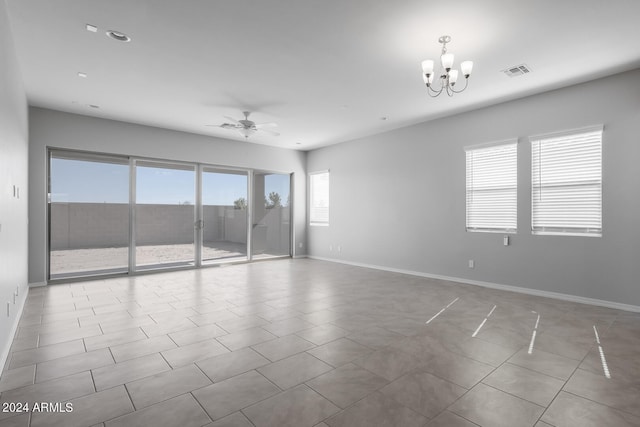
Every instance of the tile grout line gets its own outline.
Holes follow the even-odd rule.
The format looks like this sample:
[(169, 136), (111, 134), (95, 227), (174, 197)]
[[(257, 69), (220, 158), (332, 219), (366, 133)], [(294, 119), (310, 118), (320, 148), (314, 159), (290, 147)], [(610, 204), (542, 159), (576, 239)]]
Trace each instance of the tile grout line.
[(193, 390), (189, 392), (184, 394), (184, 395), (188, 394), (194, 399), (197, 404), (203, 411), (206, 415), (211, 421), (211, 423), (215, 422), (216, 420), (215, 421), (206, 410), (199, 400), (196, 397), (193, 393), (194, 390)]
[[(491, 375), (504, 365), (508, 361), (505, 361), (488, 373), (477, 382), (473, 386), (468, 389), (461, 386), (462, 388), (466, 389), (465, 393), (464, 393), (455, 400), (448, 406), (443, 410), (448, 410), (457, 402), (461, 400), (479, 384), (487, 385), (481, 381), (485, 379)], [(449, 411), (461, 417), (466, 420), (467, 418), (453, 411)], [(444, 380), (447, 381), (449, 380)]]
[[(520, 349), (515, 352), (508, 358), (501, 363), (490, 372), (482, 378), (462, 395), (443, 410), (443, 412), (447, 410), (453, 406), (457, 402), (461, 400), (479, 384), (481, 384), (510, 395), (519, 399), (529, 402), (528, 400), (519, 397), (498, 389), (487, 384), (483, 382), (483, 381), (499, 369), (506, 363), (516, 354), (526, 347), (522, 346)], [(466, 420), (467, 418), (453, 411), (449, 411)], [(542, 408), (541, 406), (534, 403), (530, 402), (531, 403)], [(546, 411), (545, 407), (541, 415)], [(472, 360), (476, 360), (471, 358), (470, 358)], [(536, 326), (537, 328), (537, 321)], [(473, 422), (469, 420), (468, 421)]]
[(566, 393), (576, 397), (580, 399), (586, 400), (602, 406), (604, 406), (610, 409), (624, 414), (629, 415), (635, 418), (640, 418), (640, 416), (622, 409), (614, 407), (609, 405), (577, 394), (569, 391), (563, 390)]
[[(538, 419), (538, 422), (542, 421), (542, 419), (549, 409), (557, 399), (561, 392), (569, 393), (564, 389), (576, 372), (584, 362), (588, 356), (594, 346), (591, 344), (588, 351), (586, 353), (576, 366), (574, 369), (564, 382), (563, 386), (560, 388), (544, 411)], [(575, 360), (574, 358), (570, 360)], [(553, 354), (555, 353), (550, 353)]]
[[(238, 410), (237, 412), (241, 413), (249, 422), (252, 425), (250, 426), (256, 427), (255, 423), (244, 413), (244, 409), (247, 409), (245, 408)], [(233, 414), (234, 413), (230, 414), (229, 415), (229, 416)]]
[(493, 389), (501, 392), (511, 396), (515, 398), (519, 399), (532, 404), (542, 409), (546, 410), (547, 407), (539, 404), (523, 397), (518, 396), (510, 392), (501, 389), (492, 385), (485, 383), (481, 381), (482, 384)]

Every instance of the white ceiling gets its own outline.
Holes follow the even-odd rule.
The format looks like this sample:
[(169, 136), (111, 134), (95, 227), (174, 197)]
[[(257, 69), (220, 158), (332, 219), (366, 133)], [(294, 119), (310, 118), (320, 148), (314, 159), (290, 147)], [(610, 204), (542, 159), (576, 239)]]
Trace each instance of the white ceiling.
[[(255, 122), (277, 121), (280, 137), (256, 134), (248, 142), (305, 150), (349, 140), (640, 67), (640, 0), (397, 0), (134, 0), (6, 0), (18, 55), (30, 105), (232, 139), (244, 140), (237, 132), (204, 125), (224, 123), (224, 115), (240, 118), (242, 110), (252, 110)], [(438, 36), (450, 34), (449, 52), (456, 54), (456, 64), (467, 58), (475, 62), (468, 90), (453, 97), (428, 98), (422, 81), (420, 64), (423, 59), (439, 57)], [(500, 70), (526, 62), (533, 73), (515, 78), (506, 77)], [(133, 39), (130, 43), (115, 42), (104, 35), (111, 28), (126, 33)], [(86, 22), (99, 27), (96, 34), (85, 30)], [(78, 77), (77, 72), (88, 73), (87, 79)]]

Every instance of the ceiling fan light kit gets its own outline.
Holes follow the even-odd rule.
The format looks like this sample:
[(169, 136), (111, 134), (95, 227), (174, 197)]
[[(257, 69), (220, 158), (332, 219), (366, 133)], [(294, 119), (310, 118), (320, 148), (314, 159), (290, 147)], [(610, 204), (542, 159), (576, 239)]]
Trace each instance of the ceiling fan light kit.
[(247, 128), (240, 128), (239, 130), (238, 128), (239, 133), (246, 138), (247, 138), (252, 135), (257, 131), (257, 129)]
[[(473, 61), (463, 61), (460, 65), (460, 70), (465, 80), (464, 86), (459, 90), (455, 88), (459, 75), (459, 70), (453, 69), (454, 61), (454, 53), (447, 53), (447, 43), (451, 42), (451, 37), (447, 35), (443, 35), (437, 41), (442, 44), (440, 60), (441, 69), (435, 72), (435, 61), (430, 59), (422, 61), (423, 80), (426, 85), (429, 96), (436, 97), (444, 92), (450, 97), (465, 90), (468, 84), (468, 80), (471, 74), (473, 67)], [(439, 84), (434, 85), (435, 74), (439, 75)]]

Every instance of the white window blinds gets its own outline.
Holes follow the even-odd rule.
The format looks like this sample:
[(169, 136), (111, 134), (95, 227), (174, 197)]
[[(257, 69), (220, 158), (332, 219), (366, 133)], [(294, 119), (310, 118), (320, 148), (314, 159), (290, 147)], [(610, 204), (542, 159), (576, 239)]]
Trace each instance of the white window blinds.
[(310, 225), (329, 225), (329, 171), (310, 174)]
[(602, 235), (602, 127), (574, 133), (565, 133), (531, 139), (532, 155), (532, 230), (534, 234)]
[(515, 141), (498, 145), (474, 147), (466, 148), (466, 231), (482, 231), (515, 232), (517, 228), (517, 144)]

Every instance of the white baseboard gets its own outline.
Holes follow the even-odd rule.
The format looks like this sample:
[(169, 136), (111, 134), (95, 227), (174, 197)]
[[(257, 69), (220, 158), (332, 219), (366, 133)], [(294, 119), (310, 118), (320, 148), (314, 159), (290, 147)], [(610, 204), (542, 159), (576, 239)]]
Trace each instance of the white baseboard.
[(30, 287), (27, 286), (23, 296), (17, 302), (17, 312), (15, 317), (14, 317), (10, 332), (8, 336), (8, 341), (2, 347), (2, 352), (0, 355), (0, 369), (4, 369), (18, 326), (19, 322), (21, 318)]
[(502, 290), (531, 295), (573, 302), (610, 308), (633, 312), (640, 312), (640, 306), (626, 304), (610, 301), (590, 298), (556, 292), (539, 290), (530, 288), (487, 282), (455, 277), (439, 275), (422, 272), (356, 262), (337, 259), (320, 257), (307, 255), (307, 258), (356, 266), (416, 276), (462, 283), (485, 287), (493, 289)]
[(30, 288), (42, 287), (47, 285), (47, 283), (45, 282), (37, 282), (33, 283), (29, 283), (28, 286)]

